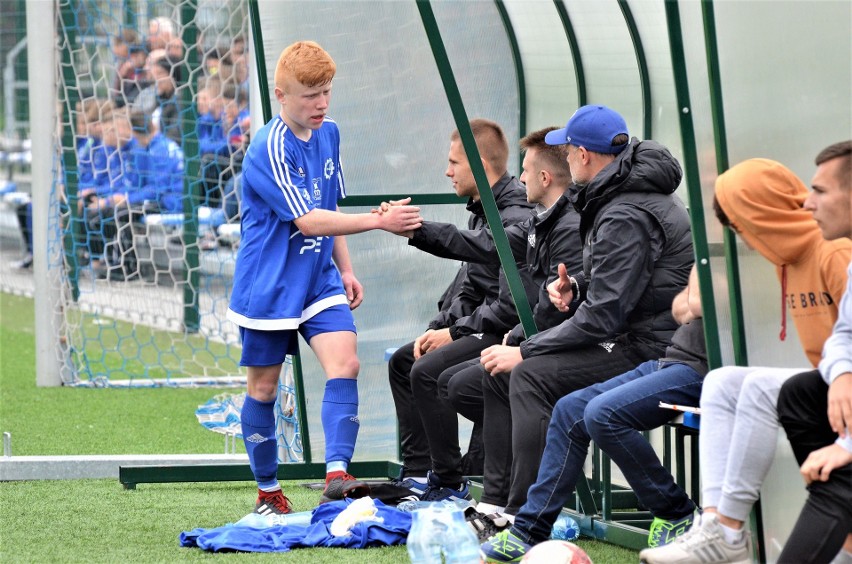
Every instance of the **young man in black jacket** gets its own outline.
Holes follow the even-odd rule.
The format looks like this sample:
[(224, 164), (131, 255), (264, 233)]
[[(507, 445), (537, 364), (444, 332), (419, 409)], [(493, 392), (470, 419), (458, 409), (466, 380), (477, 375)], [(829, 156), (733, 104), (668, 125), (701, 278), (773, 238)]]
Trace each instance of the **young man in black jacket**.
[[(430, 446), (432, 433), (457, 435), (457, 417), (455, 411), (442, 409), (436, 394), (430, 391), (430, 383), (447, 367), (478, 356), (483, 348), (501, 341), (502, 332), (483, 332), (480, 328), (485, 320), (495, 318), (495, 312), (508, 306), (499, 299), (499, 261), (486, 264), (463, 264), (453, 284), (442, 297), (441, 312), (430, 323), (426, 332), (394, 353), (389, 362), (389, 377), (398, 419), (403, 462), (400, 484), (419, 495), (424, 494), (427, 488), (426, 474), (436, 466), (442, 471), (432, 479), (438, 486), (445, 479), (452, 496), (464, 498), (470, 497), (461, 474), (458, 440), (450, 441), (456, 448), (437, 452), (438, 461), (434, 464)], [(504, 225), (511, 225), (527, 219), (532, 213), (524, 187), (507, 173), (508, 143), (501, 127), (495, 122), (483, 119), (473, 119), (470, 123), (488, 180)], [(451, 139), (446, 175), (450, 178), (457, 195), (469, 198), (467, 208), (471, 215), (467, 228), (476, 231), (484, 231), (487, 225), (478, 190), (458, 132), (454, 130)], [(427, 430), (420, 412), (426, 413)]]
[[(549, 146), (544, 141), (546, 134), (557, 128), (547, 128), (530, 134), (521, 140), (521, 147), (525, 152), (522, 179), (526, 184), (528, 201), (537, 205), (535, 214), (523, 222), (506, 228), (506, 234), (524, 284), (527, 297), (534, 309), (534, 319), (538, 327), (550, 327), (567, 318), (571, 313), (561, 313), (549, 303), (546, 290), (547, 281), (555, 276), (558, 264), (565, 263), (579, 269), (582, 263), (579, 216), (567, 200), (567, 190), (570, 185), (570, 173), (564, 148)], [(482, 420), (482, 385), (477, 356), (469, 362), (435, 365), (429, 373), (413, 374), (412, 384), (416, 389), (428, 382), (428, 396), (435, 399), (449, 421), (455, 421), (456, 410), (479, 426)], [(427, 222), (425, 226), (411, 233), (411, 245), (438, 256), (487, 264), (500, 262), (490, 231), (460, 230), (452, 224)], [(463, 328), (469, 331), (479, 331), (497, 337), (493, 344), (523, 333), (505, 277), (501, 275), (501, 296), (478, 321)], [(443, 479), (440, 453), (458, 451), (452, 430), (436, 428), (430, 438), (434, 476)], [(452, 497), (456, 493), (445, 487), (434, 487), (423, 497), (428, 499)], [(421, 410), (426, 428), (433, 427), (430, 406)], [(449, 333), (457, 340), (464, 332), (454, 328)], [(491, 513), (490, 508), (484, 506), (482, 513)], [(500, 304), (509, 304), (501, 308), (493, 307)]]

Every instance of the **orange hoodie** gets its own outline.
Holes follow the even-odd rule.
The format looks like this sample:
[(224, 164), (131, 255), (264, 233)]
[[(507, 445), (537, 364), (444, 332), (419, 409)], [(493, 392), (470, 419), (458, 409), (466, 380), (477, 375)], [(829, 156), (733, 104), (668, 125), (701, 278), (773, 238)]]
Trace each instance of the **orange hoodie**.
[(805, 352), (814, 367), (819, 363), (824, 342), (830, 335), (838, 315), (838, 306), (846, 284), (846, 270), (852, 254), (852, 241), (847, 238), (825, 241), (811, 213), (802, 207), (808, 195), (808, 189), (794, 173), (778, 162), (767, 159), (750, 159), (733, 167), (718, 177), (715, 187), (717, 201), (739, 234), (747, 243), (775, 265), (782, 285), (782, 299), (787, 308), (782, 305), (782, 341), (786, 319), (786, 309), (791, 314)]

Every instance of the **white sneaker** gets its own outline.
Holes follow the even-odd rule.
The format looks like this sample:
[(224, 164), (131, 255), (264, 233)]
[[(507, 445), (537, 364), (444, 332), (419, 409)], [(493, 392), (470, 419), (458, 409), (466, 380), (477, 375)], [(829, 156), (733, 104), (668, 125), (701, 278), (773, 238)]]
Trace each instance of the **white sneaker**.
[(640, 561), (645, 564), (751, 564), (751, 553), (747, 533), (742, 544), (733, 545), (726, 542), (716, 514), (702, 514), (696, 521), (692, 528), (670, 544), (662, 547), (645, 549), (640, 552)]

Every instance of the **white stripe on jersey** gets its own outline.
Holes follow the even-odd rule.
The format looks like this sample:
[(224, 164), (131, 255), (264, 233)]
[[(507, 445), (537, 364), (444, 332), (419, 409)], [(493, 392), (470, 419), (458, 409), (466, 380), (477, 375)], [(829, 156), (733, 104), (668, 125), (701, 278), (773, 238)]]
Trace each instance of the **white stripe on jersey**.
[[(281, 191), (290, 210), (294, 217), (300, 217), (309, 211), (297, 189), (290, 180), (285, 160), (284, 141), (287, 128), (283, 120), (277, 120), (267, 138), (267, 150), (271, 170), (278, 186)], [(282, 164), (285, 166), (282, 171)]]
[(251, 318), (238, 313), (229, 308), (226, 313), (226, 317), (240, 327), (259, 330), (295, 330), (303, 323), (322, 311), (336, 305), (349, 305), (345, 293), (329, 296), (311, 304), (302, 311), (300, 318), (266, 319)]

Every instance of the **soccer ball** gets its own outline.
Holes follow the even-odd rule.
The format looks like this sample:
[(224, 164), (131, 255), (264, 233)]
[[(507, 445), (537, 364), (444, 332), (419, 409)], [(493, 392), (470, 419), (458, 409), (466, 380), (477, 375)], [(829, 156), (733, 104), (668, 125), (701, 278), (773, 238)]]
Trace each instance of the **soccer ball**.
[(560, 540), (549, 540), (536, 545), (528, 552), (523, 557), (521, 562), (530, 564), (593, 564), (588, 555), (579, 547), (571, 542)]

